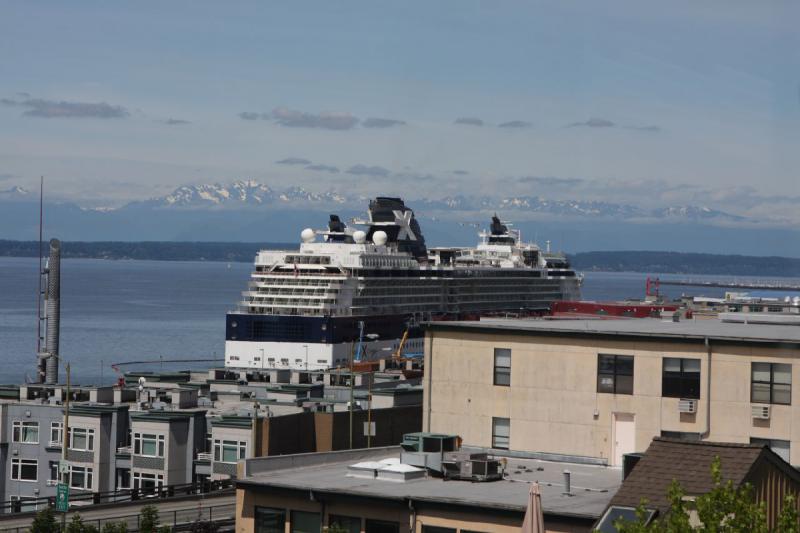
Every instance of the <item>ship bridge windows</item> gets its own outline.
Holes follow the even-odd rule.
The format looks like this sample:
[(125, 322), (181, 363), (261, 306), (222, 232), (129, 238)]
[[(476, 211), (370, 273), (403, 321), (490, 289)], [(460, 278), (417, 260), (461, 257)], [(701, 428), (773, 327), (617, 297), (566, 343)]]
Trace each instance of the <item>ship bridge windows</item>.
[(310, 255), (287, 255), (285, 258), (285, 262), (289, 264), (306, 264), (327, 265), (331, 264), (331, 260), (330, 256)]

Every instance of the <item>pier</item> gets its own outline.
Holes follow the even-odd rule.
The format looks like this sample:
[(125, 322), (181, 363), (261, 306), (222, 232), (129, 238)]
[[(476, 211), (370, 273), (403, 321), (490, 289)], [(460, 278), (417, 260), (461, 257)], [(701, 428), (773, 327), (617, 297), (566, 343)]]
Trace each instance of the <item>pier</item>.
[(663, 279), (658, 280), (661, 285), (701, 287), (757, 290), (786, 291), (800, 291), (800, 282), (796, 282), (776, 280), (763, 281), (741, 280), (709, 280), (675, 279), (671, 280)]

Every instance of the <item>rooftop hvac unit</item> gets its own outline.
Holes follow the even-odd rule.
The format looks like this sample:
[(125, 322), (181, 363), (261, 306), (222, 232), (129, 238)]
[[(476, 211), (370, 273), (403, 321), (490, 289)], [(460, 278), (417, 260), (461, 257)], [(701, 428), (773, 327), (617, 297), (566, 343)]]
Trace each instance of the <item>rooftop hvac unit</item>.
[(770, 419), (770, 405), (751, 405), (752, 419)]
[(483, 482), (481, 481), (502, 480), (503, 474), (500, 461), (493, 459), (488, 459), (487, 454), (482, 453), (456, 452), (444, 453), (442, 464), (442, 475), (447, 479), (456, 479)]
[(688, 413), (692, 414), (696, 413), (697, 409), (697, 400), (693, 399), (680, 399), (678, 405), (678, 411), (681, 413)]
[(426, 468), (436, 472), (442, 472), (442, 459), (444, 454), (448, 452), (452, 452), (458, 449), (458, 436), (442, 434), (420, 432), (407, 434), (403, 436), (401, 456), (402, 463), (418, 467)]

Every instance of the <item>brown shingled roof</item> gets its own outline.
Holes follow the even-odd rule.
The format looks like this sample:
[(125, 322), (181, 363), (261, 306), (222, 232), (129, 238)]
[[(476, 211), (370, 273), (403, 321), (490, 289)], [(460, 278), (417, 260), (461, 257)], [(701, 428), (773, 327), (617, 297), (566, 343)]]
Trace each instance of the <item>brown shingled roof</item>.
[(609, 506), (637, 506), (642, 498), (646, 498), (648, 508), (657, 509), (662, 513), (668, 511), (667, 491), (673, 479), (677, 478), (687, 495), (699, 495), (709, 492), (713, 487), (710, 467), (715, 456), (720, 456), (723, 481), (731, 480), (736, 487), (746, 482), (755, 463), (765, 455), (774, 456), (768, 458), (774, 463), (777, 456), (763, 445), (688, 441), (670, 438), (656, 437), (610, 502)]

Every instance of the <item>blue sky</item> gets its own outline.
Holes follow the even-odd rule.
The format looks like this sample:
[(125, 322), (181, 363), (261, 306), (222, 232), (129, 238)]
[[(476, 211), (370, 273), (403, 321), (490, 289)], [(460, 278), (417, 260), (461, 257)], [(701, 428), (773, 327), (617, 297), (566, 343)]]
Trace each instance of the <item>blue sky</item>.
[[(488, 194), (536, 194), (587, 199), (705, 203), (752, 214), (793, 209), (800, 192), (800, 30), (800, 4), (793, 2), (413, 2), (5, 2), (0, 23), (0, 165), (0, 191), (8, 184), (30, 185), (43, 173), (53, 194), (94, 205), (162, 195), (178, 184), (225, 181), (247, 177), (278, 186), (297, 184), (319, 190), (342, 188), (407, 195)], [(560, 177), (568, 185), (532, 189), (528, 176)], [(287, 158), (306, 159), (310, 164), (278, 164)]]

